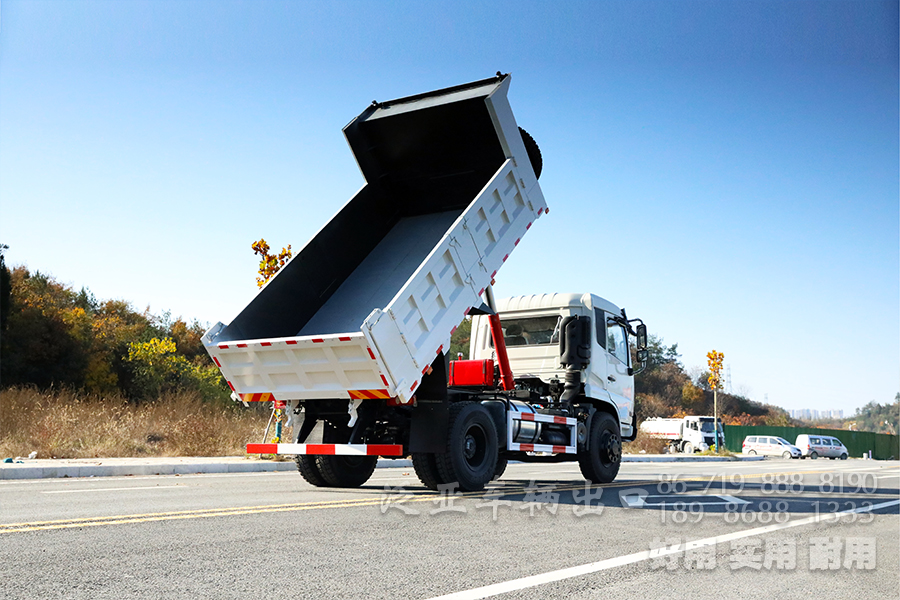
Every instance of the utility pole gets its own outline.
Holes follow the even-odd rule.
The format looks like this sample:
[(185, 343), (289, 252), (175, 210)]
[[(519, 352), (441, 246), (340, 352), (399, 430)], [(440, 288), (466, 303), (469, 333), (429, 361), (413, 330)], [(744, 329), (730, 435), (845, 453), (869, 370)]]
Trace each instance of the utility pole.
[(709, 370), (710, 374), (708, 380), (710, 387), (712, 387), (714, 394), (714, 437), (715, 441), (714, 444), (715, 452), (719, 453), (719, 432), (717, 402), (717, 390), (720, 384), (722, 367), (723, 366), (724, 354), (713, 349), (707, 354)]

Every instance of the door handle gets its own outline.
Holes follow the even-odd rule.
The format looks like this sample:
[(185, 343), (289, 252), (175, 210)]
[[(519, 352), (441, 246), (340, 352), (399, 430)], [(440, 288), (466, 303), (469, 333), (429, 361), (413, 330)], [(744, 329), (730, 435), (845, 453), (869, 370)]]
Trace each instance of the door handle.
[(615, 382), (616, 380), (616, 378), (614, 376), (610, 375), (609, 374), (608, 379), (611, 382)]

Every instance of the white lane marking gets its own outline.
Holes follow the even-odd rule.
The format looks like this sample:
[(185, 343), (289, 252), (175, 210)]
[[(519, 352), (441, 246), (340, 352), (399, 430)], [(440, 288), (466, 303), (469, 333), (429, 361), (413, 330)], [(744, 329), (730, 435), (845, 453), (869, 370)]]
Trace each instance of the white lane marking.
[(430, 600), (477, 600), (545, 584), (581, 576), (617, 567), (678, 553), (688, 549), (710, 546), (739, 539), (756, 536), (780, 530), (829, 520), (836, 521), (846, 515), (876, 510), (900, 504), (900, 499), (841, 512), (824, 515), (818, 515), (780, 524), (774, 524), (738, 532), (688, 542), (656, 550), (650, 550), (558, 570), (431, 598)]
[(40, 493), (45, 494), (76, 493), (89, 492), (122, 491), (127, 490), (136, 490), (159, 489), (167, 488), (186, 487), (182, 485), (169, 485), (167, 486), (153, 486), (131, 487), (107, 488), (94, 488), (86, 489), (41, 491)]
[[(698, 504), (703, 506), (718, 505), (739, 505), (750, 504), (749, 501), (736, 497), (728, 495), (715, 495), (711, 494), (695, 495), (686, 494), (686, 497), (695, 499), (689, 501), (678, 495), (647, 495), (635, 493), (621, 495), (620, 500), (629, 508), (648, 508), (672, 506), (679, 502), (689, 506), (694, 504)], [(646, 502), (651, 498), (662, 498), (667, 499), (662, 502)]]

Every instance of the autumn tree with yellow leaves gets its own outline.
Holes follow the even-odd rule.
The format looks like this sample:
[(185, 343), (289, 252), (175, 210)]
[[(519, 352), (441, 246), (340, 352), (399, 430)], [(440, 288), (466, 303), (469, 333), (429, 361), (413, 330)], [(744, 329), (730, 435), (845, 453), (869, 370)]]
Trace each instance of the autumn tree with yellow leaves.
[(289, 245), (276, 255), (270, 254), (270, 246), (263, 237), (259, 240), (252, 243), (251, 247), (256, 255), (260, 255), (260, 260), (257, 279), (257, 284), (260, 288), (283, 267), (292, 256), (291, 244)]

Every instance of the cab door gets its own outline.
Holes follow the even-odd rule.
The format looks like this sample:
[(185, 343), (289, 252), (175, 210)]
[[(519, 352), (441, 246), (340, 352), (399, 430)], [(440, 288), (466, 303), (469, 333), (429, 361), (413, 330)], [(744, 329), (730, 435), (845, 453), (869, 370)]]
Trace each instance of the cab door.
[(607, 359), (606, 388), (612, 401), (616, 405), (621, 422), (630, 424), (634, 403), (634, 396), (633, 377), (629, 375), (630, 355), (627, 343), (627, 333), (624, 327), (607, 319), (610, 315), (599, 309), (595, 309), (595, 317), (598, 322), (596, 326), (598, 338), (605, 328), (605, 343), (602, 344), (605, 350)]

